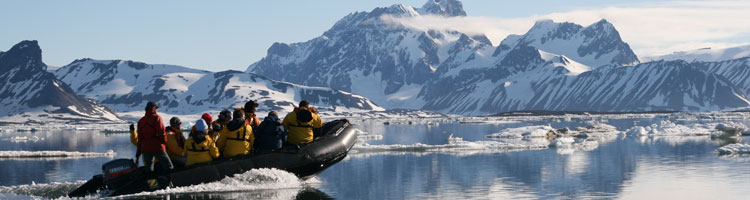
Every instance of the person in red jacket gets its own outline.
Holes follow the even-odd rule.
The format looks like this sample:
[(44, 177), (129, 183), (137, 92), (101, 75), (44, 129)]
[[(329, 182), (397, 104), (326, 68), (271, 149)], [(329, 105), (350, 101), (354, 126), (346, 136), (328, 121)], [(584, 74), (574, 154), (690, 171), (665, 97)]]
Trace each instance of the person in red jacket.
[(164, 168), (173, 169), (173, 165), (166, 151), (166, 146), (167, 136), (165, 133), (165, 128), (161, 117), (157, 113), (158, 105), (154, 102), (148, 102), (145, 109), (145, 116), (138, 121), (138, 139), (137, 150), (143, 154), (144, 166), (154, 172), (154, 157), (158, 160), (160, 165)]

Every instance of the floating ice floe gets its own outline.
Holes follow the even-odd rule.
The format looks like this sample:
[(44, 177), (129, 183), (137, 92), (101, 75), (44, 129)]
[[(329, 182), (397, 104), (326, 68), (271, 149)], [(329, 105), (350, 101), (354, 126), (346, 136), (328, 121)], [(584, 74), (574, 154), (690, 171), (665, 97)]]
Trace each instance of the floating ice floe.
[(123, 130), (127, 131), (129, 124), (119, 123), (103, 124), (99, 123), (83, 124), (63, 124), (51, 123), (53, 124), (35, 125), (8, 125), (0, 127), (0, 128), (6, 132), (26, 132), (49, 131), (58, 131), (62, 130), (77, 131), (108, 130)]
[(549, 146), (551, 148), (557, 148), (557, 153), (562, 154), (568, 154), (572, 153), (576, 151), (590, 151), (598, 148), (599, 142), (589, 139), (579, 139), (579, 141), (571, 137), (559, 137), (552, 141)]
[(511, 120), (505, 117), (501, 118), (497, 117), (498, 118), (486, 117), (464, 117), (466, 118), (460, 118), (457, 122), (464, 124), (470, 124), (474, 123), (481, 124), (508, 124), (519, 123), (519, 121), (515, 120)]
[(362, 142), (370, 140), (381, 140), (383, 139), (383, 135), (372, 134), (362, 131), (358, 129), (353, 130), (357, 133), (357, 139), (361, 141)]
[(509, 143), (497, 141), (464, 141), (463, 138), (458, 137), (454, 137), (451, 135), (447, 140), (448, 144), (440, 144), (434, 145), (417, 143), (413, 144), (401, 144), (379, 145), (373, 145), (366, 143), (357, 143), (349, 154), (367, 154), (388, 152), (411, 153), (444, 153), (459, 154), (463, 155), (468, 154), (505, 152), (521, 150), (544, 149), (548, 148), (546, 144), (529, 144)]
[(748, 128), (744, 125), (739, 123), (731, 122), (723, 122), (725, 123), (720, 123), (715, 126), (716, 131), (712, 132), (711, 135), (712, 138), (723, 138), (738, 137), (743, 135), (743, 132)]
[(452, 132), (446, 140), (449, 144), (450, 143), (465, 142), (463, 140), (463, 138), (457, 137), (453, 137), (453, 133)]
[[(266, 190), (291, 189), (297, 189), (302, 188), (304, 182), (295, 175), (291, 173), (282, 170), (276, 169), (260, 168), (262, 169), (253, 169), (249, 171), (231, 176), (215, 182), (206, 183), (195, 185), (180, 187), (168, 188), (151, 192), (143, 192), (131, 195), (126, 195), (121, 197), (151, 196), (156, 195), (190, 193), (213, 192), (232, 192), (243, 191)], [(291, 193), (289, 198), (293, 198), (296, 193)]]
[(44, 138), (42, 138), (35, 136), (15, 136), (8, 138), (2, 140), (13, 142), (36, 142), (42, 140), (44, 140)]
[(490, 138), (538, 138), (547, 137), (550, 132), (554, 132), (555, 129), (548, 125), (537, 125), (533, 126), (527, 126), (512, 128), (505, 129), (500, 132), (485, 136), (485, 137)]
[(552, 147), (572, 147), (574, 142), (575, 142), (575, 139), (571, 137), (559, 137), (561, 138), (557, 138), (552, 141), (549, 146)]
[(723, 155), (728, 154), (746, 154), (750, 153), (750, 145), (748, 144), (736, 143), (734, 144), (729, 144), (721, 147), (716, 150), (719, 154)]
[(710, 125), (702, 124), (692, 124), (688, 125), (676, 124), (668, 120), (664, 120), (657, 123), (653, 124), (649, 126), (636, 126), (629, 129), (625, 131), (627, 136), (702, 136), (711, 134), (713, 130)]
[(602, 123), (595, 123), (588, 126), (581, 127), (577, 127), (575, 130), (579, 133), (575, 136), (582, 137), (604, 137), (608, 136), (617, 135), (620, 133), (614, 126), (608, 124)]
[(64, 157), (68, 158), (85, 157), (113, 157), (117, 154), (112, 150), (103, 153), (93, 152), (61, 151), (0, 151), (0, 158), (53, 158)]

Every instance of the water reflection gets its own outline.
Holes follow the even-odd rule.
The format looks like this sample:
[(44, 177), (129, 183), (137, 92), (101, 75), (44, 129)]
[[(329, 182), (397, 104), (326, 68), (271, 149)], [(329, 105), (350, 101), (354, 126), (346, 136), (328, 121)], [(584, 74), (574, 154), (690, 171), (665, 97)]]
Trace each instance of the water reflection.
[[(61, 182), (88, 179), (101, 170), (101, 164), (113, 159), (112, 157), (100, 157), (68, 158), (61, 157), (57, 158), (28, 158), (0, 159), (0, 186), (7, 186), (37, 183)], [(0, 151), (68, 151), (91, 152), (105, 152), (113, 149), (117, 154), (114, 158), (132, 158), (134, 151), (127, 134), (105, 134), (95, 131), (82, 131), (62, 130), (58, 131), (16, 132), (4, 133), (3, 138), (17, 137), (22, 136), (44, 138), (43, 140), (21, 142), (15, 141), (0, 140)]]
[[(714, 152), (718, 146), (738, 142), (748, 142), (747, 136), (736, 141), (713, 140), (708, 136), (657, 136), (627, 137), (619, 135), (594, 139), (599, 145), (590, 149), (560, 148), (514, 151), (417, 152), (401, 151), (387, 151), (371, 153), (353, 153), (344, 160), (319, 174), (320, 183), (293, 189), (267, 189), (237, 192), (190, 193), (135, 197), (134, 198), (244, 199), (249, 198), (272, 199), (403, 199), (431, 198), (454, 199), (478, 198), (483, 199), (551, 198), (692, 198), (734, 198), (750, 195), (750, 189), (743, 187), (750, 174), (747, 165), (750, 156), (742, 155), (718, 156)], [(510, 123), (477, 124), (443, 123), (439, 125), (388, 125), (360, 122), (359, 128), (371, 134), (383, 135), (382, 139), (365, 141), (373, 145), (410, 144), (420, 143), (430, 145), (445, 145), (450, 134), (474, 142), (504, 142), (538, 144), (549, 144), (548, 140), (540, 138), (523, 140), (507, 139), (492, 140), (483, 137), (507, 128), (549, 124), (554, 128), (583, 126), (602, 119), (565, 119), (559, 120), (526, 121)], [(73, 181), (88, 179), (100, 169), (101, 164), (113, 158), (82, 158), (78, 159), (0, 159), (0, 186), (9, 186), (22, 184)], [(34, 142), (16, 143), (0, 140), (0, 150), (55, 150), (93, 152), (104, 152), (110, 149), (118, 152), (116, 158), (130, 158), (135, 153), (127, 134), (106, 135), (94, 132), (59, 132), (27, 133), (45, 139)], [(662, 119), (610, 119), (606, 122), (622, 130), (637, 125), (648, 125)], [(1, 137), (19, 136), (23, 133), (3, 133)]]
[[(560, 149), (550, 149), (488, 154), (465, 155), (449, 153), (445, 154), (437, 153), (432, 154), (416, 153), (356, 155), (322, 173), (320, 177), (326, 182), (322, 189), (338, 197), (362, 199), (447, 198), (550, 198), (554, 197), (573, 198), (608, 198), (621, 197), (624, 191), (632, 191), (633, 185), (648, 184), (658, 184), (659, 180), (643, 179), (637, 176), (674, 177), (676, 184), (691, 185), (689, 179), (683, 182), (678, 180), (684, 176), (701, 177), (705, 174), (735, 174), (739, 177), (730, 177), (710, 180), (719, 184), (741, 180), (750, 177), (746, 167), (736, 162), (728, 162), (726, 158), (719, 158), (714, 152), (718, 144), (707, 136), (669, 137), (652, 137), (621, 137), (607, 138), (594, 150), (559, 154)], [(725, 189), (683, 187), (686, 193), (731, 190), (735, 193), (749, 194), (750, 190), (743, 188), (741, 184), (729, 184)], [(471, 132), (490, 132), (487, 127), (464, 127), (463, 137), (472, 138)], [(390, 129), (385, 138), (389, 138), (393, 134), (414, 134), (393, 128), (385, 128)], [(656, 190), (636, 189), (636, 192), (660, 192)], [(438, 136), (443, 130), (430, 130)], [(449, 130), (451, 125), (443, 123)], [(642, 173), (643, 169), (652, 173)], [(642, 182), (634, 183), (635, 178)]]

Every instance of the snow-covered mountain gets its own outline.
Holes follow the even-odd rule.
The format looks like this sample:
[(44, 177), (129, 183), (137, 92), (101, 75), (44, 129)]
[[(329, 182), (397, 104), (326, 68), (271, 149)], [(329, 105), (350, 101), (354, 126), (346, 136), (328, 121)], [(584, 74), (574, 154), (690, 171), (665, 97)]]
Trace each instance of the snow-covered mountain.
[(60, 121), (94, 122), (103, 121), (120, 121), (119, 117), (110, 109), (91, 100), (80, 97), (66, 84), (58, 79), (51, 73), (47, 72), (46, 66), (42, 61), (42, 52), (37, 41), (23, 41), (13, 46), (8, 52), (0, 52), (0, 107), (0, 120), (7, 122), (19, 123), (32, 122), (42, 123)]
[[(374, 9), (370, 12), (358, 12), (347, 15), (321, 36), (306, 42), (293, 44), (275, 43), (268, 50), (268, 55), (248, 68), (247, 72), (256, 73), (274, 79), (305, 85), (330, 87), (366, 96), (378, 104), (387, 108), (418, 108), (423, 104), (418, 101), (412, 101), (423, 85), (433, 77), (440, 64), (464, 45), (456, 43), (463, 34), (453, 31), (422, 31), (405, 27), (382, 19), (386, 16), (395, 17), (412, 17), (422, 15), (465, 16), (461, 3), (456, 1), (436, 1), (430, 0), (420, 9), (409, 6), (399, 5)], [(486, 36), (474, 36), (469, 38), (474, 43), (480, 43), (487, 47), (492, 46)]]
[(745, 95), (750, 95), (750, 57), (746, 57), (742, 58), (722, 61), (718, 62), (693, 62), (692, 64), (707, 72), (723, 76), (730, 82), (734, 85), (738, 87)]
[(664, 110), (701, 111), (726, 109), (748, 106), (746, 91), (724, 77), (704, 69), (697, 63), (675, 62), (641, 63), (627, 43), (623, 42), (614, 26), (604, 19), (587, 26), (564, 22), (559, 23), (548, 20), (539, 21), (524, 35), (510, 35), (497, 46), (493, 46), (485, 36), (446, 30), (423, 30), (398, 23), (398, 19), (416, 17), (422, 15), (438, 15), (446, 17), (466, 16), (459, 1), (429, 1), (420, 8), (398, 5), (375, 9), (369, 12), (355, 12), (343, 18), (321, 36), (305, 42), (289, 44), (275, 43), (269, 49), (266, 57), (248, 67), (247, 72), (259, 74), (271, 78), (301, 84), (335, 88), (362, 95), (389, 109), (401, 108), (420, 109), (459, 114), (485, 114), (521, 110), (639, 111)]
[(628, 44), (622, 41), (617, 31), (613, 25), (604, 19), (599, 21), (586, 27), (577, 24), (565, 22), (563, 23), (556, 23), (551, 20), (544, 20), (536, 22), (532, 28), (524, 35), (510, 35), (501, 43), (495, 53), (495, 55), (511, 47), (521, 44), (534, 47), (547, 52), (560, 55), (564, 55), (585, 65), (596, 67), (609, 64), (624, 65), (631, 65), (636, 64), (640, 61), (630, 48)]
[(729, 60), (741, 58), (746, 57), (750, 57), (750, 45), (744, 45), (740, 46), (726, 48), (715, 49), (709, 48), (703, 48), (695, 50), (675, 52), (671, 54), (656, 56), (650, 56), (644, 57), (644, 60), (652, 61), (659, 60), (684, 60), (690, 62), (694, 61), (713, 62)]
[(119, 112), (140, 111), (148, 101), (154, 101), (160, 103), (162, 112), (172, 109), (178, 109), (180, 105), (179, 97), (188, 90), (191, 85), (210, 72), (172, 65), (154, 65), (131, 61), (117, 60), (104, 60), (80, 59), (58, 69), (54, 72), (56, 77), (68, 84), (78, 93), (88, 98), (95, 99)]
[(478, 68), (463, 70), (457, 76), (445, 77), (426, 86), (419, 95), (431, 100), (422, 108), (443, 112), (466, 114), (482, 114), (522, 110), (542, 110), (620, 112), (668, 110), (675, 111), (708, 111), (750, 106), (750, 104), (742, 91), (724, 77), (700, 69), (700, 66), (682, 61), (644, 63), (634, 66), (607, 65), (592, 69), (567, 57), (549, 53), (527, 46), (519, 46), (510, 51), (505, 58), (492, 68)]
[(365, 98), (351, 93), (320, 87), (310, 87), (271, 80), (262, 76), (235, 71), (227, 71), (215, 73), (171, 65), (154, 65), (131, 61), (80, 59), (55, 71), (56, 76), (70, 85), (81, 94), (97, 100), (119, 112), (142, 111), (145, 104), (149, 101), (155, 101), (161, 105), (160, 112), (172, 114), (192, 114), (242, 106), (247, 100), (257, 100), (261, 105), (260, 110), (290, 111), (301, 100), (307, 100), (324, 111), (328, 110), (340, 112), (349, 111), (360, 111), (385, 110)]

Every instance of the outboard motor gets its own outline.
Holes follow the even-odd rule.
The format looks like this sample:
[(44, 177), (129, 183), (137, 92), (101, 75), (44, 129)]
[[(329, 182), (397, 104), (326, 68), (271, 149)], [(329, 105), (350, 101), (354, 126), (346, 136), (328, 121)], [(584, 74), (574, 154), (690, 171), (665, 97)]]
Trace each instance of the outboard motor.
[(102, 166), (104, 182), (107, 182), (120, 176), (131, 172), (137, 169), (137, 167), (132, 159), (117, 159), (106, 163)]

